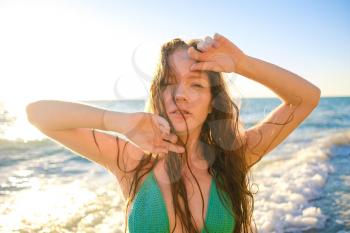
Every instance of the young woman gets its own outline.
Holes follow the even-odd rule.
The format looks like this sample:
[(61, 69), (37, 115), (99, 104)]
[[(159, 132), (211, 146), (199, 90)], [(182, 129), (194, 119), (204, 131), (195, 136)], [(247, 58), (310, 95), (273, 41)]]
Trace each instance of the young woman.
[[(102, 165), (116, 176), (126, 201), (125, 216), (125, 232), (129, 226), (129, 232), (222, 232), (252, 232), (252, 215), (254, 204), (253, 194), (249, 190), (248, 173), (251, 167), (283, 141), (317, 107), (320, 97), (320, 89), (297, 75), (277, 66), (247, 55), (228, 39), (217, 33), (212, 37), (207, 37), (203, 40), (193, 40), (186, 42), (178, 38), (165, 43), (161, 48), (160, 60), (153, 78), (148, 101), (145, 112), (127, 113), (112, 111), (80, 103), (46, 100), (30, 103), (27, 107), (28, 120), (46, 135), (90, 160)], [(263, 120), (249, 129), (244, 129), (239, 116), (239, 109), (232, 99), (221, 72), (234, 72), (260, 83), (275, 92), (283, 103), (277, 107)], [(125, 138), (114, 136), (102, 131), (113, 131), (122, 134)]]

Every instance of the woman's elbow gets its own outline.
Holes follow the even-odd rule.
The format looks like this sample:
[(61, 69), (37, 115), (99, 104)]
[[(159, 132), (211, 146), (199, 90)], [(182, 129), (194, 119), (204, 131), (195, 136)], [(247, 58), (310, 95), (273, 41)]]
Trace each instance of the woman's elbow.
[(34, 125), (36, 125), (38, 120), (38, 106), (41, 101), (40, 100), (38, 101), (32, 102), (26, 105), (26, 114), (28, 122), (29, 122)]
[(314, 103), (313, 103), (315, 107), (317, 107), (319, 103), (321, 96), (321, 89), (317, 87), (315, 87), (316, 89), (315, 94), (316, 92), (314, 99)]

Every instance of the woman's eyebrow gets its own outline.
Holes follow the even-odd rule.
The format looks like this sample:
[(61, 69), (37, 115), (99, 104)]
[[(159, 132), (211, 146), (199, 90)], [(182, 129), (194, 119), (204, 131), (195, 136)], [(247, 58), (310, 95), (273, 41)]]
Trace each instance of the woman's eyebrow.
[(191, 71), (185, 75), (184, 74), (184, 78), (193, 79), (202, 79), (206, 76), (203, 75), (206, 75), (202, 72), (198, 71)]
[[(205, 79), (206, 75), (205, 77), (205, 72), (199, 71), (191, 71), (189, 72), (188, 72), (182, 76), (182, 79), (191, 80), (196, 79), (203, 80), (207, 80)], [(178, 76), (172, 75), (174, 76), (170, 76), (176, 80), (178, 80), (179, 76)]]

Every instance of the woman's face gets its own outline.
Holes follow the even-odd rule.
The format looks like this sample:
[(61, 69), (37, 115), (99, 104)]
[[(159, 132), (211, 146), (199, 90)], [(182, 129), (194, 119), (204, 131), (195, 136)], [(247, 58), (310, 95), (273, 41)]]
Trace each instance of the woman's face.
[[(190, 68), (196, 61), (189, 57), (186, 49), (177, 49), (173, 54), (169, 56), (169, 63), (173, 72), (175, 77), (167, 80), (168, 85), (166, 87), (163, 92), (163, 97), (167, 113), (177, 133), (186, 133), (186, 125), (183, 118), (180, 113), (176, 112), (178, 106), (179, 110), (183, 110), (183, 114), (187, 123), (189, 132), (192, 132), (196, 130), (200, 130), (207, 116), (211, 111), (211, 100), (210, 83), (206, 72), (195, 71), (191, 71)], [(174, 96), (177, 106), (175, 104), (172, 99), (172, 90), (174, 90)]]

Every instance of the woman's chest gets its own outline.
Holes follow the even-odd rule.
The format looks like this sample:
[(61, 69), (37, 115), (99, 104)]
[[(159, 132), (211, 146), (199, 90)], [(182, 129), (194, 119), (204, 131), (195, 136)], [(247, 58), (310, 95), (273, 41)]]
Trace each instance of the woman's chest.
[[(184, 181), (187, 195), (186, 195), (188, 206), (194, 220), (194, 223), (197, 227), (197, 229), (202, 229), (205, 222), (210, 199), (211, 180), (212, 182), (211, 176), (208, 174), (200, 177), (196, 177), (197, 181), (189, 175), (184, 175)], [(169, 179), (167, 175), (160, 169), (155, 169), (154, 172), (156, 180), (163, 198), (168, 218), (170, 229), (170, 233), (175, 228), (174, 233), (183, 233), (185, 228), (183, 227), (184, 223), (183, 223), (178, 215), (179, 213), (175, 216), (175, 208), (173, 204), (173, 196), (171, 192), (171, 188)], [(178, 202), (179, 208), (184, 209), (184, 200), (179, 197)]]

